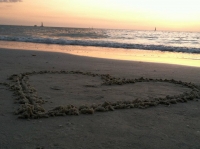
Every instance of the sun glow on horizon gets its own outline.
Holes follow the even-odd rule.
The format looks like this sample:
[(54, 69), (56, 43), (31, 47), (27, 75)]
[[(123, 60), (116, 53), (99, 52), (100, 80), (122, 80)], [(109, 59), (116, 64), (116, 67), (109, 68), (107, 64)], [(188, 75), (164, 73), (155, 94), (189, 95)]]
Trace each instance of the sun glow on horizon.
[(151, 30), (156, 26), (161, 30), (186, 31), (200, 31), (200, 20), (199, 18), (200, 14), (200, 10), (198, 7), (200, 3), (198, 0), (189, 0), (191, 1), (183, 0), (147, 0), (149, 1), (142, 0), (138, 1), (128, 0), (83, 0), (59, 0), (55, 1), (43, 0), (23, 0), (22, 2), (10, 3), (6, 3), (0, 2), (0, 20), (1, 24), (31, 25), (38, 24), (43, 21), (47, 26), (55, 26), (78, 27), (110, 28), (128, 29)]

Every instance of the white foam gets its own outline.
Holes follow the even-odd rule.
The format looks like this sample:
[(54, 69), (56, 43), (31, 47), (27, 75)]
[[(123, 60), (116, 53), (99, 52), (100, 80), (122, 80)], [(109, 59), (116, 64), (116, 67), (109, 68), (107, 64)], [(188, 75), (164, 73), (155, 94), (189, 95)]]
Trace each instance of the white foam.
[(91, 46), (104, 47), (118, 48), (131, 49), (136, 49), (151, 50), (155, 50), (166, 51), (175, 52), (194, 53), (200, 53), (200, 48), (190, 47), (180, 47), (174, 46), (156, 45), (152, 44), (148, 45), (143, 44), (125, 43), (121, 43), (112, 41), (98, 40), (72, 40), (61, 38), (57, 39), (53, 38), (44, 38), (28, 37), (24, 37), (4, 36), (0, 36), (0, 40), (7, 41), (27, 42), (38, 43), (52, 44), (69, 45)]

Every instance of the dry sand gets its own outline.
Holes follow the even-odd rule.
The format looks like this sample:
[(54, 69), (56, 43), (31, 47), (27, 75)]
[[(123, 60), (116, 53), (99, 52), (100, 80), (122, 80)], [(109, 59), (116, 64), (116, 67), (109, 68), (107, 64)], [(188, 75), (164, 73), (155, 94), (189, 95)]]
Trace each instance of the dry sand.
[[(198, 99), (182, 103), (166, 105), (159, 105), (144, 109), (132, 108), (134, 109), (124, 109), (106, 112), (96, 112), (92, 115), (66, 116), (35, 119), (19, 119), (12, 113), (19, 108), (19, 104), (14, 103), (16, 98), (13, 94), (7, 87), (0, 85), (0, 148), (5, 149), (20, 149), (51, 148), (66, 149), (70, 148), (77, 149), (103, 148), (116, 149), (129, 149), (127, 148), (150, 149), (160, 148), (167, 149), (196, 149), (200, 148), (200, 104)], [(142, 77), (156, 79), (171, 79), (194, 83), (200, 87), (200, 68), (185, 66), (134, 61), (113, 60), (98, 58), (92, 58), (67, 54), (51, 52), (10, 49), (0, 49), (0, 82), (10, 82), (6, 79), (13, 74), (18, 74), (26, 72), (50, 70), (48, 71), (61, 71), (59, 70), (91, 72), (97, 74), (109, 74), (115, 77), (132, 79)], [(85, 104), (90, 105), (94, 103), (100, 104), (105, 101), (128, 100), (139, 98), (145, 99), (159, 97), (164, 97), (168, 95), (177, 95), (191, 90), (191, 89), (181, 85), (172, 84), (164, 82), (144, 82), (133, 84), (101, 86), (102, 81), (100, 78), (80, 75), (76, 74), (50, 74), (48, 73), (29, 76), (30, 85), (36, 88), (37, 93), (47, 102), (42, 106), (47, 110), (62, 105), (72, 104), (76, 106)]]

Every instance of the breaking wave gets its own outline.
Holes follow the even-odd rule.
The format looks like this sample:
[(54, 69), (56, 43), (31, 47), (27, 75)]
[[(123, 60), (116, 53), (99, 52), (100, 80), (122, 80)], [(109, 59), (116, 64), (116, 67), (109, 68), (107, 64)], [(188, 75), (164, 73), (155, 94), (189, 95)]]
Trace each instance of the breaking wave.
[(147, 45), (143, 44), (125, 43), (123, 43), (101, 40), (75, 40), (59, 38), (60, 39), (51, 38), (25, 37), (4, 36), (0, 36), (0, 40), (5, 41), (27, 42), (36, 43), (52, 44), (67, 45), (72, 45), (87, 46), (106, 47), (115, 48), (134, 49), (152, 50), (167, 51), (174, 52), (193, 53), (200, 53), (200, 48), (182, 47), (169, 46), (161, 45), (155, 45), (151, 44)]

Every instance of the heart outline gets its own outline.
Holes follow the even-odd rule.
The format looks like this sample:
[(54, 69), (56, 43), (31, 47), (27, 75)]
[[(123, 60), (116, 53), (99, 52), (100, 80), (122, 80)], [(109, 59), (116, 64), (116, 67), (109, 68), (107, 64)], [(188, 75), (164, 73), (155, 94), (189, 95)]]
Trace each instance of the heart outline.
[[(132, 79), (123, 79), (114, 77), (109, 74), (98, 74), (90, 72), (74, 71), (67, 71), (63, 70), (59, 71), (49, 71), (46, 70), (42, 71), (38, 71), (28, 72), (17, 74), (11, 75), (8, 79), (16, 83), (12, 84), (3, 83), (7, 86), (15, 93), (13, 94), (17, 96), (16, 101), (21, 105), (14, 113), (20, 118), (43, 118), (51, 116), (77, 115), (82, 114), (92, 114), (95, 112), (100, 112), (113, 111), (116, 109), (140, 108), (146, 108), (159, 105), (160, 104), (168, 105), (170, 104), (174, 104), (178, 102), (187, 102), (188, 100), (192, 100), (200, 98), (200, 87), (192, 83), (183, 82), (181, 81), (177, 81), (173, 79), (169, 80), (165, 79), (161, 79), (143, 78), (143, 77)], [(59, 106), (47, 111), (46, 113), (45, 109), (40, 105), (45, 104), (45, 101), (41, 98), (34, 94), (36, 91), (28, 82), (29, 78), (28, 77), (32, 75), (36, 75), (39, 74), (77, 74), (90, 76), (95, 77), (100, 77), (102, 81), (102, 85), (117, 85), (132, 84), (142, 82), (166, 82), (174, 84), (179, 84), (188, 88), (192, 89), (192, 91), (188, 93), (188, 92), (183, 93), (178, 95), (172, 96), (167, 95), (166, 97), (162, 98), (154, 98), (150, 101), (143, 101), (139, 99), (136, 99), (132, 101), (128, 101), (106, 102), (106, 100), (103, 104), (87, 106), (83, 105), (83, 106), (76, 107), (72, 105), (63, 106)]]

